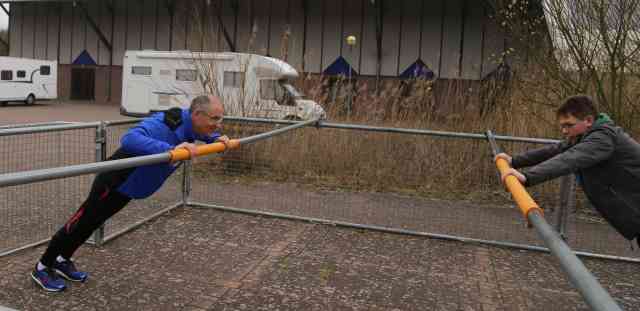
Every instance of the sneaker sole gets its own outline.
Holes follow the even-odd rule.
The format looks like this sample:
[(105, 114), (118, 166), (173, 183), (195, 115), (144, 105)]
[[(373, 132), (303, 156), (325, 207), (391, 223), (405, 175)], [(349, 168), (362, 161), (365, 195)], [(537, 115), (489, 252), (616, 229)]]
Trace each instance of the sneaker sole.
[(84, 283), (87, 279), (81, 279), (83, 280), (78, 279), (74, 279), (70, 277), (64, 273), (60, 270), (56, 269), (53, 270), (60, 276), (69, 281), (76, 282)]
[(62, 289), (53, 289), (45, 287), (38, 278), (33, 275), (33, 274), (34, 273), (30, 274), (31, 278), (43, 289), (48, 292), (59, 292), (63, 291), (66, 287)]

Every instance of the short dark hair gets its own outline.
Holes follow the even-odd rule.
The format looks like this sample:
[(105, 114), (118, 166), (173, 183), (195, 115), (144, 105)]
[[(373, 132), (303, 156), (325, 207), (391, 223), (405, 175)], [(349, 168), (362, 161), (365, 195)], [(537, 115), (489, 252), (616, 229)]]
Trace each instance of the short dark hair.
[(596, 118), (598, 113), (597, 109), (591, 97), (587, 95), (575, 95), (569, 97), (565, 99), (562, 105), (557, 109), (556, 114), (558, 117), (563, 116), (573, 116), (578, 119), (583, 120), (588, 116), (592, 116)]
[(195, 97), (192, 101), (190, 105), (190, 110), (192, 113), (198, 111), (202, 110), (207, 111), (209, 110), (208, 105), (210, 104), (210, 100), (208, 96), (204, 95), (200, 95), (200, 96)]

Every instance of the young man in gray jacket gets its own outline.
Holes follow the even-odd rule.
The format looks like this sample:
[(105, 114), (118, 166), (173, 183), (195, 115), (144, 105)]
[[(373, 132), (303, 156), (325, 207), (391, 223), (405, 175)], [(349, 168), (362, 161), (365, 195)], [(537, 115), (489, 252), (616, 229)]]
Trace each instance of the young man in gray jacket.
[[(557, 111), (557, 120), (566, 139), (560, 143), (529, 151), (512, 157), (504, 153), (495, 156), (507, 160), (513, 168), (503, 174), (502, 179), (509, 175), (516, 176), (523, 185), (530, 186), (568, 174), (575, 174), (588, 199), (603, 217), (622, 235), (630, 241), (634, 239), (639, 243), (640, 231), (640, 145), (621, 128), (615, 125), (606, 114), (598, 114), (591, 98), (583, 95), (568, 97)], [(517, 170), (526, 166), (526, 170)]]

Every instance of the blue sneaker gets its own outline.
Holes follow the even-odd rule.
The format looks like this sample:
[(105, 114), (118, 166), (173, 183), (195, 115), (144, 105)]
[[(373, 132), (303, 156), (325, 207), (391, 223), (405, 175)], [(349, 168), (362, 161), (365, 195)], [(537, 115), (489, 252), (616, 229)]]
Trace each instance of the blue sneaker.
[(77, 282), (85, 282), (88, 277), (88, 273), (79, 271), (76, 268), (74, 264), (71, 260), (67, 260), (63, 262), (56, 262), (53, 267), (54, 271), (59, 275), (70, 281)]
[(58, 292), (63, 291), (66, 287), (65, 281), (58, 277), (54, 270), (50, 268), (47, 268), (43, 270), (39, 270), (35, 269), (31, 274), (32, 279), (40, 286), (45, 290), (51, 292)]

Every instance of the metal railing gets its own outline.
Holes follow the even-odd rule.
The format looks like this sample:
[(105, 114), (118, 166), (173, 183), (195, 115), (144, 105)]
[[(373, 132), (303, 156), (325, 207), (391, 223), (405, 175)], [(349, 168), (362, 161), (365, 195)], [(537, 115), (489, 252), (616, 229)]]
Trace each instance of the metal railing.
[[(488, 159), (493, 158), (486, 144), (486, 134), (459, 133), (318, 122), (312, 127), (262, 145), (231, 153), (207, 165), (196, 165), (190, 203), (194, 205), (241, 208), (263, 213), (273, 213), (299, 217), (308, 217), (316, 221), (353, 224), (413, 232), (421, 235), (515, 247), (532, 250), (549, 251), (531, 230), (526, 229), (523, 222), (517, 221), (517, 211), (510, 208), (510, 198), (499, 194), (505, 192), (495, 181), (495, 168)], [(583, 256), (640, 262), (638, 255), (609, 225), (585, 212), (586, 207), (576, 211), (573, 176), (567, 176), (558, 181), (533, 188), (534, 194), (547, 208), (545, 215), (577, 253)], [(225, 119), (231, 124), (227, 128), (235, 135), (268, 129), (279, 125), (296, 123), (292, 121), (232, 117)], [(558, 140), (495, 136), (496, 140), (509, 144), (511, 151), (525, 150), (540, 144), (558, 143)], [(399, 188), (405, 188), (399, 193), (427, 200), (401, 199), (393, 200), (387, 205), (376, 197), (376, 192), (394, 193)], [(211, 180), (198, 180), (199, 171), (205, 168), (214, 175), (215, 187), (211, 186)], [(312, 190), (317, 185), (326, 188), (326, 184), (340, 188), (338, 194)], [(358, 209), (350, 206), (348, 201), (356, 197), (371, 203)], [(289, 181), (278, 187), (268, 184), (271, 179)], [(251, 187), (238, 188), (233, 181), (238, 178)], [(465, 178), (466, 172), (479, 171), (473, 178)], [(451, 198), (459, 203), (449, 205), (443, 198)], [(476, 200), (472, 194), (486, 194), (481, 200)], [(477, 201), (476, 205), (458, 201), (462, 199)], [(454, 138), (460, 141), (457, 145), (444, 138)], [(489, 193), (489, 204), (481, 204)], [(450, 175), (461, 175), (451, 180)], [(428, 201), (431, 196), (439, 200)]]
[[(106, 161), (106, 156), (116, 150), (119, 145), (114, 137), (118, 136), (136, 121), (118, 121), (29, 128), (10, 129), (0, 132), (0, 137), (6, 137), (2, 142), (29, 141), (25, 135), (44, 135), (43, 139), (37, 141), (33, 150), (29, 150), (21, 157), (13, 158), (8, 154), (0, 178), (0, 199), (3, 199), (4, 206), (0, 205), (0, 215), (4, 214), (0, 223), (0, 233), (7, 238), (0, 245), (0, 257), (26, 248), (46, 243), (55, 231), (80, 204), (88, 192), (90, 181), (86, 175), (127, 168), (185, 160), (188, 154), (173, 151), (165, 153), (111, 161)], [(156, 194), (144, 200), (132, 202), (129, 207), (118, 214), (94, 233), (91, 242), (99, 245), (124, 233), (186, 202), (185, 191), (188, 179), (184, 169), (182, 174), (174, 174)], [(64, 148), (66, 144), (58, 139), (51, 140), (52, 136), (67, 135), (71, 137), (83, 137), (85, 151), (94, 149), (93, 157), (84, 152), (81, 160), (74, 157), (72, 161), (59, 161), (67, 155), (77, 155), (77, 147)], [(297, 128), (305, 126), (317, 121), (313, 120), (234, 141), (238, 144), (249, 144), (272, 137)], [(13, 159), (19, 160), (33, 168), (35, 161), (48, 168), (15, 172)], [(199, 147), (199, 153), (203, 155), (224, 150), (225, 146), (219, 143)], [(39, 156), (43, 158), (24, 158), (28, 156)], [(77, 130), (82, 130), (84, 135), (78, 135)], [(93, 137), (87, 134), (92, 132), (96, 133)], [(48, 140), (53, 145), (47, 146)], [(11, 151), (17, 148), (6, 148)]]
[[(488, 135), (333, 123), (314, 120), (303, 122), (248, 118), (226, 118), (231, 136), (249, 136), (233, 142), (244, 147), (217, 156), (186, 161), (181, 174), (175, 174), (158, 193), (157, 203), (153, 203), (153, 197), (138, 204), (162, 206), (160, 210), (152, 207), (137, 217), (123, 214), (124, 222), (116, 218), (93, 236), (94, 243), (100, 244), (178, 206), (210, 208), (391, 232), (549, 252), (559, 255), (562, 264), (575, 264), (566, 245), (555, 240), (545, 248), (538, 238), (518, 220), (518, 212), (506, 204), (509, 198), (498, 198), (503, 206), (445, 201), (447, 189), (455, 196), (487, 192), (496, 193), (495, 169), (487, 158), (492, 156), (485, 143)], [(22, 172), (5, 168), (0, 176), (0, 202), (14, 202), (4, 207), (0, 204), (0, 213), (6, 213), (5, 219), (38, 219), (45, 206), (30, 208), (36, 200), (65, 206), (49, 212), (53, 215), (69, 215), (86, 193), (90, 184), (87, 175), (105, 171), (187, 159), (186, 152), (173, 152), (113, 161), (104, 161), (118, 146), (118, 138), (135, 120), (0, 130), (0, 136), (4, 139), (29, 135), (53, 135), (57, 149), (51, 148), (51, 157), (66, 160), (46, 162), (49, 167)], [(610, 241), (621, 240), (606, 224), (583, 224), (568, 208), (573, 202), (572, 178), (564, 178), (559, 194), (552, 185), (540, 190), (555, 209), (553, 213), (536, 214), (528, 220), (539, 229), (543, 242), (553, 238), (553, 230), (544, 219), (554, 223), (569, 245), (577, 246), (578, 255), (640, 262)], [(83, 131), (85, 139), (94, 138), (89, 144), (93, 157), (87, 161), (87, 151), (79, 152), (86, 157), (70, 160), (64, 156), (79, 146), (77, 142), (64, 148), (57, 145), (68, 136), (58, 136)], [(65, 218), (52, 217), (44, 239), (27, 239), (12, 246), (0, 245), (0, 256), (46, 242)], [(603, 301), (604, 297), (587, 277), (571, 278), (586, 288), (581, 290), (591, 306), (599, 308), (599, 304), (589, 299)], [(516, 149), (525, 149), (527, 144), (550, 144), (557, 140), (494, 136), (495, 140), (518, 145)], [(480, 171), (478, 179), (465, 180), (464, 176), (448, 177), (454, 173), (443, 164), (454, 163), (461, 175), (470, 170)], [(203, 153), (214, 153), (226, 150), (221, 144), (199, 146)], [(49, 198), (39, 199), (39, 195), (25, 195), (33, 185)], [(9, 221), (5, 227), (30, 227), (28, 223)], [(444, 138), (466, 139), (472, 142), (454, 145)], [(573, 267), (567, 272), (584, 275), (583, 267)], [(60, 197), (65, 189), (72, 189), (73, 195)], [(433, 200), (429, 198), (430, 191), (440, 191)], [(48, 137), (35, 143), (48, 142)], [(261, 144), (252, 144), (260, 140), (266, 140)], [(21, 215), (26, 210), (35, 212)], [(416, 193), (406, 192), (415, 188)]]
[[(554, 231), (544, 218), (542, 210), (533, 199), (515, 176), (511, 175), (505, 177), (504, 183), (514, 198), (519, 207), (529, 222), (536, 230), (541, 238), (553, 254), (559, 261), (562, 268), (569, 277), (570, 281), (580, 292), (585, 299), (588, 305), (594, 310), (610, 311), (621, 310), (609, 294), (571, 250), (558, 233)], [(493, 156), (497, 155), (501, 152), (491, 131), (487, 131), (487, 137), (491, 146)], [(506, 160), (497, 158), (496, 165), (501, 173), (505, 173), (510, 167)]]

